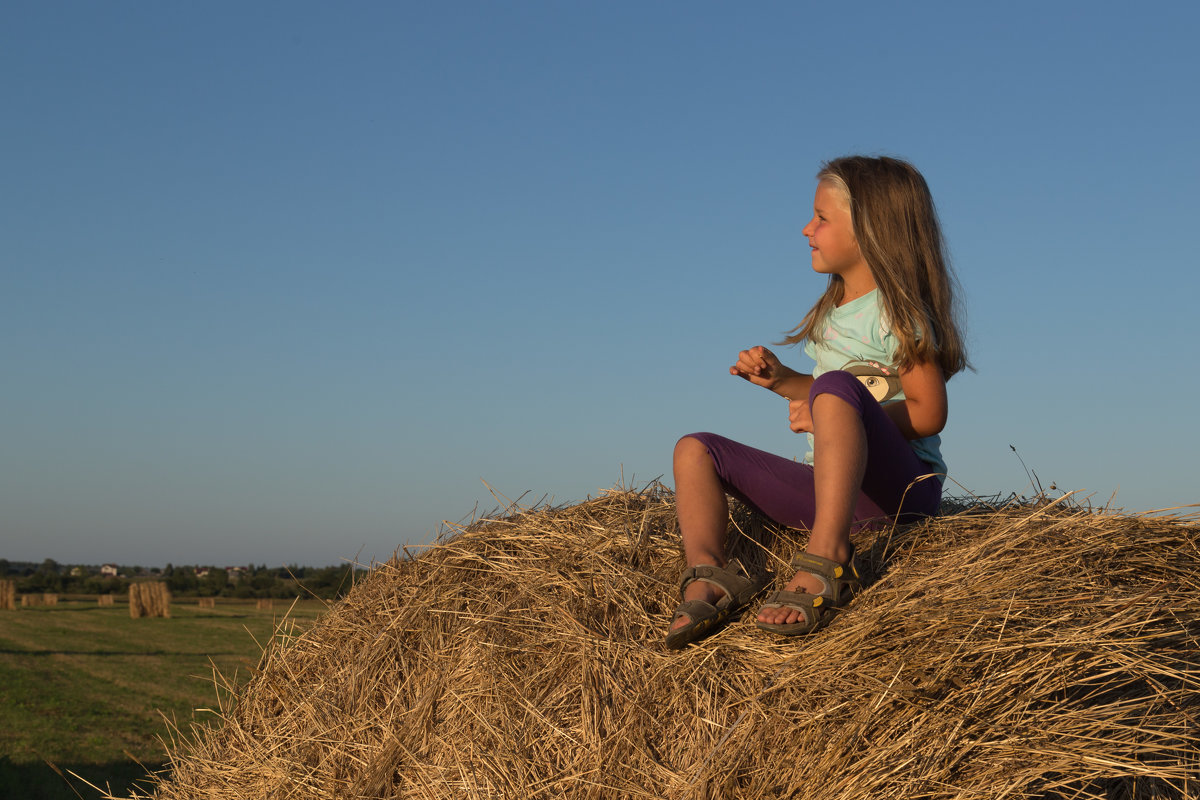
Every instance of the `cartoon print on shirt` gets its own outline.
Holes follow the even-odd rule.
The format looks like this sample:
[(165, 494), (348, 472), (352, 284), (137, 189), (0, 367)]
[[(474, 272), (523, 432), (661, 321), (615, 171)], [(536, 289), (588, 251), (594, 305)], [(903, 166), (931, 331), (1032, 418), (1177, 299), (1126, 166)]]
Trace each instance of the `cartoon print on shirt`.
[(874, 361), (850, 361), (841, 368), (854, 376), (863, 383), (877, 401), (883, 403), (897, 396), (902, 391), (898, 372), (894, 367), (886, 366)]

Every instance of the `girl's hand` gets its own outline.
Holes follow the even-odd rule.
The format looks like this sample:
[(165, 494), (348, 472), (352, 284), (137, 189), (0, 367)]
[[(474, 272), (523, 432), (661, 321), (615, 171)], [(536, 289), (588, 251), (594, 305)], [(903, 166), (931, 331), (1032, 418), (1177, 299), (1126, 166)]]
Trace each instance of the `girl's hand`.
[(789, 427), (793, 432), (798, 433), (811, 432), (813, 428), (810, 408), (807, 399), (801, 399), (799, 400), (790, 400), (788, 405), (789, 413)]
[(774, 390), (780, 380), (791, 373), (770, 350), (762, 346), (756, 346), (739, 353), (738, 362), (729, 369), (731, 375), (740, 377), (750, 382), (768, 389)]

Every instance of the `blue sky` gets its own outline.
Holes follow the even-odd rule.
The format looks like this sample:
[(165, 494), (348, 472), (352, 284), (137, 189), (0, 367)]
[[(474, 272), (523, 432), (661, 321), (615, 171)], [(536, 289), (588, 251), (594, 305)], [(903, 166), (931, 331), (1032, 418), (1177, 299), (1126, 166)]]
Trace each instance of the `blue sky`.
[[(1195, 477), (1197, 247), (1194, 238), (1200, 170), (1196, 5), (1179, 3), (720, 3), (716, 2), (164, 3), (14, 2), (0, 10), (0, 270), (0, 332), (5, 378), (0, 398), (0, 558), (141, 564), (370, 562), (497, 504), (482, 481), (504, 496), (570, 503), (614, 485), (670, 478), (670, 451), (679, 435), (710, 429), (786, 455), (802, 455), (805, 440), (788, 432), (783, 401), (726, 374), (740, 348), (774, 341), (801, 318), (825, 283), (811, 272), (802, 234), (820, 161), (847, 153), (891, 154), (913, 160), (931, 184), (965, 293), (974, 373), (954, 378), (944, 451), (961, 494), (1030, 490), (1012, 444), (1041, 481), (1134, 511), (1199, 502)], [(787, 364), (809, 366), (801, 351), (778, 349)]]

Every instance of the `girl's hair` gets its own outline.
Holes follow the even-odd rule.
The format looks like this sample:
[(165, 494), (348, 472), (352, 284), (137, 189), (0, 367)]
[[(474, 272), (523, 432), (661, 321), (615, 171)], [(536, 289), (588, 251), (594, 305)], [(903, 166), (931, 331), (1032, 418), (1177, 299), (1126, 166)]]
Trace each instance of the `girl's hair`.
[[(960, 330), (956, 280), (945, 247), (932, 196), (922, 175), (911, 164), (895, 158), (852, 156), (826, 162), (818, 173), (818, 181), (839, 189), (848, 200), (854, 235), (878, 287), (884, 313), (899, 342), (897, 366), (903, 369), (928, 360), (939, 364), (946, 379), (970, 366)], [(830, 275), (826, 291), (782, 343), (795, 344), (807, 339), (819, 344), (826, 318), (845, 294), (842, 276)]]

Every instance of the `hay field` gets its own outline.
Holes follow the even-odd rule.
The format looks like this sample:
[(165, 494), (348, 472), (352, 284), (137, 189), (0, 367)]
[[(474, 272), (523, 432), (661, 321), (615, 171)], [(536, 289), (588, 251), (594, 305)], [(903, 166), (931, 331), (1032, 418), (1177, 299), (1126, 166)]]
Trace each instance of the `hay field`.
[[(126, 602), (101, 607), (94, 597), (62, 598), (56, 606), (39, 605), (0, 612), (0, 799), (7, 800), (96, 800), (100, 795), (71, 774), (122, 793), (147, 771), (138, 765), (157, 766), (164, 760), (161, 738), (168, 731), (163, 716), (185, 725), (210, 718), (202, 709), (213, 705), (213, 667), (233, 683), (249, 678), (285, 609), (258, 613), (252, 604), (230, 604), (206, 611), (191, 603), (174, 605), (172, 618), (131, 619)], [(326, 609), (324, 604), (308, 600), (290, 611), (295, 624), (306, 626)]]
[[(174, 772), (152, 794), (161, 800), (244, 798), (808, 798), (830, 800), (873, 798), (1184, 798), (1200, 796), (1200, 647), (1200, 529), (1179, 519), (1121, 515), (1056, 503), (977, 508), (856, 541), (868, 587), (830, 627), (802, 640), (774, 638), (754, 628), (748, 617), (682, 653), (661, 646), (682, 563), (671, 494), (655, 484), (642, 491), (615, 490), (573, 507), (529, 510), (475, 523), (422, 553), (383, 564), (307, 632), (270, 645), (254, 678), (221, 708), (222, 727), (178, 740), (169, 755)], [(740, 510), (735, 513), (734, 550), (745, 562), (787, 579), (787, 559), (803, 542), (795, 532), (774, 530)]]

